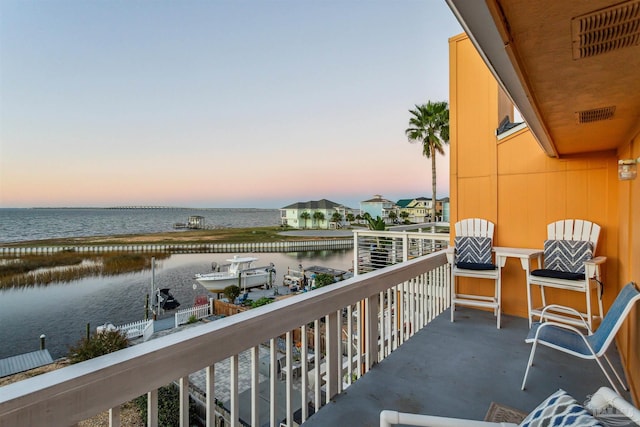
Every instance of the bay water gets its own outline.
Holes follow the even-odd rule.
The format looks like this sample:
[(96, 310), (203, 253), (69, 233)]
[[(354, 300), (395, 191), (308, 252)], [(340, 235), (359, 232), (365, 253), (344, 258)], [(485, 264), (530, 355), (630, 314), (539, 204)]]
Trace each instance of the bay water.
[(280, 225), (280, 213), (278, 209), (223, 208), (207, 209), (185, 208), (25, 208), (16, 209), (4, 208), (0, 210), (0, 243), (19, 242), (56, 238), (151, 233), (174, 231), (174, 223), (187, 223), (189, 216), (197, 215), (204, 217), (206, 227), (244, 228), (249, 227), (276, 226)]
[[(39, 349), (39, 335), (46, 335), (46, 346), (54, 359), (66, 356), (70, 346), (76, 344), (86, 333), (87, 323), (93, 333), (98, 326), (108, 323), (119, 325), (144, 319), (146, 295), (151, 291), (152, 272), (148, 271), (108, 277), (91, 277), (69, 282), (0, 291), (0, 359)], [(186, 210), (179, 212), (167, 212), (175, 209), (126, 209), (121, 210), (97, 209), (0, 209), (0, 244), (12, 241), (27, 241), (45, 238), (74, 237), (167, 231), (173, 228), (173, 222), (186, 222), (189, 215), (205, 215), (206, 223), (229, 227), (275, 226), (279, 218), (279, 210), (239, 209)], [(194, 274), (211, 272), (212, 263), (225, 264), (234, 254), (175, 254), (156, 262), (154, 279), (156, 288), (169, 288), (171, 293), (181, 304), (180, 309), (192, 306), (198, 296), (211, 294), (194, 280)], [(242, 254), (259, 258), (256, 265), (261, 266), (273, 263), (276, 269), (275, 285), (281, 285), (288, 269), (318, 265), (345, 270), (352, 268), (353, 249), (304, 252)], [(280, 286), (280, 293), (288, 292), (287, 288)]]

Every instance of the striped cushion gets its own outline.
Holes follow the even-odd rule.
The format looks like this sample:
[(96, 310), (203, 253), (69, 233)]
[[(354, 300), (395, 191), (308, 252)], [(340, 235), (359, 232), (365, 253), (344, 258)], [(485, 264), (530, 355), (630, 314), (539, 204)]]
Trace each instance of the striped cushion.
[(460, 262), (483, 264), (491, 264), (492, 260), (491, 251), (492, 253), (492, 239), (487, 237), (478, 237), (462, 236), (455, 238), (456, 264)]
[(603, 427), (601, 423), (595, 418), (572, 397), (563, 390), (560, 389), (550, 396), (528, 415), (519, 425), (521, 427), (563, 426), (563, 427), (574, 426), (586, 427), (593, 426)]
[(544, 267), (545, 269), (585, 274), (584, 262), (593, 258), (593, 251), (591, 243), (587, 241), (559, 240), (545, 240), (544, 245)]

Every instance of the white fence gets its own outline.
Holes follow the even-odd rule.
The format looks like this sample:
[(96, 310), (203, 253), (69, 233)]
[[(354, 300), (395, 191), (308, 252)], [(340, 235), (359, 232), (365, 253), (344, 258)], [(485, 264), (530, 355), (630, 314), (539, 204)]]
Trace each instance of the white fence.
[(205, 304), (198, 305), (185, 309), (180, 310), (175, 313), (175, 327), (188, 323), (192, 316), (198, 320), (206, 317), (211, 314), (211, 303)]
[(127, 339), (132, 339), (140, 337), (144, 335), (145, 331), (153, 321), (151, 320), (139, 320), (141, 321), (132, 322), (119, 326), (115, 327), (120, 331), (126, 334)]
[(217, 243), (195, 244), (155, 244), (133, 245), (116, 245), (100, 246), (96, 245), (74, 246), (44, 246), (32, 247), (10, 246), (0, 246), (0, 256), (16, 256), (32, 254), (50, 254), (65, 251), (73, 251), (83, 253), (128, 252), (158, 252), (181, 253), (236, 253), (259, 252), (288, 252), (322, 250), (329, 250), (348, 249), (353, 247), (353, 238), (337, 238), (335, 239), (328, 239), (305, 241), (260, 242), (254, 243)]

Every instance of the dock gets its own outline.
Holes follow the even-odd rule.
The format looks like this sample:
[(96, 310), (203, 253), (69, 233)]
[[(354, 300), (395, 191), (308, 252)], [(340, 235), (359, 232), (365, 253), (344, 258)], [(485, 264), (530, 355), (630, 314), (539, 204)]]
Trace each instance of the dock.
[(0, 378), (26, 371), (42, 366), (53, 363), (52, 357), (47, 349), (44, 349), (5, 358), (0, 360)]

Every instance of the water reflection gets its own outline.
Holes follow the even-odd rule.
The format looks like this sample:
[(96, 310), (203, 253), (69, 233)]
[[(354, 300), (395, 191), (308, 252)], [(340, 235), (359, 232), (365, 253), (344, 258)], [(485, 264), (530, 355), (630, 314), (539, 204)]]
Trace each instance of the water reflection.
[[(39, 336), (45, 333), (47, 346), (54, 359), (65, 356), (68, 352), (68, 347), (74, 344), (86, 334), (86, 324), (90, 324), (91, 331), (105, 323), (122, 324), (144, 319), (145, 311), (145, 299), (151, 288), (151, 272), (147, 271), (117, 276), (87, 278), (63, 284), (53, 284), (43, 287), (33, 287), (0, 291), (0, 359), (39, 349)], [(208, 295), (208, 291), (193, 279), (195, 273), (210, 272), (212, 261), (222, 265), (234, 254), (177, 254), (156, 262), (155, 277), (156, 287), (169, 288), (172, 294), (181, 304), (181, 308), (190, 307), (199, 295)], [(304, 252), (242, 254), (259, 258), (258, 266), (274, 263), (276, 270), (275, 284), (281, 284), (288, 268), (297, 269), (299, 264), (305, 266), (318, 265), (345, 270), (352, 268), (353, 249)]]

